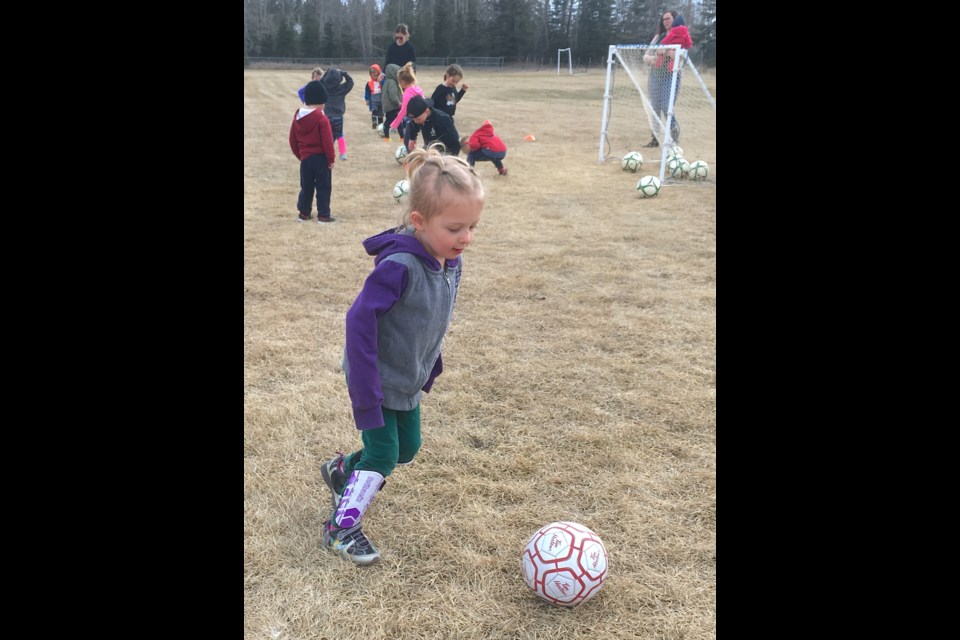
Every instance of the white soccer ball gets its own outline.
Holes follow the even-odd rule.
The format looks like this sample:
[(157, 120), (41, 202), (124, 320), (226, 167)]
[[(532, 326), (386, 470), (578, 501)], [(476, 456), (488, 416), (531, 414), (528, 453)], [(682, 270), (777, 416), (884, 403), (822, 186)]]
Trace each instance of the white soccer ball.
[(594, 597), (599, 591), (607, 576), (607, 553), (603, 543), (595, 532), (581, 524), (560, 521), (545, 525), (531, 536), (522, 554), (522, 567), (526, 584), (541, 599), (558, 606), (573, 607)]
[(408, 180), (404, 179), (397, 182), (393, 188), (392, 194), (397, 203), (400, 203), (405, 196), (409, 194), (410, 184)]
[(659, 179), (655, 176), (649, 175), (651, 176), (645, 176), (638, 181), (636, 188), (644, 198), (651, 198), (656, 196), (659, 192), (661, 185)]
[(678, 144), (673, 144), (666, 147), (667, 158), (676, 157), (683, 157), (683, 150)]
[(709, 168), (706, 162), (699, 160), (689, 164), (688, 177), (693, 180), (704, 180), (708, 176)]
[(631, 151), (622, 158), (621, 164), (622, 170), (626, 171), (635, 172), (642, 166), (643, 160), (641, 153), (636, 151)]
[(666, 168), (668, 174), (674, 178), (682, 178), (687, 172), (684, 167), (690, 168), (687, 162), (683, 157), (675, 156), (677, 157), (672, 157), (667, 161)]
[(402, 164), (404, 159), (408, 154), (408, 150), (405, 145), (401, 145), (396, 149), (395, 156), (398, 163)]

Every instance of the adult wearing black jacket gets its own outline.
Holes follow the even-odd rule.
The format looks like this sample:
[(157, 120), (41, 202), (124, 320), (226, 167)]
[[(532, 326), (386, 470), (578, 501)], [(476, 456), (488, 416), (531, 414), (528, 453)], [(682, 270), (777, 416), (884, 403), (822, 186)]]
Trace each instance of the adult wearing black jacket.
[[(436, 141), (442, 142), (445, 147), (445, 153), (449, 155), (460, 155), (460, 136), (450, 116), (441, 111), (431, 108), (423, 97), (415, 96), (409, 100), (407, 107), (407, 113), (412, 120), (412, 126), (408, 127), (409, 135), (408, 150), (412, 151), (415, 147), (417, 134), (422, 130), (425, 147)], [(405, 139), (408, 134), (405, 130)]]
[(386, 60), (384, 64), (381, 68), (385, 71), (388, 64), (396, 64), (400, 69), (408, 62), (412, 62), (416, 71), (416, 55), (414, 47), (409, 40), (410, 36), (407, 24), (401, 23), (396, 26), (395, 31), (394, 42), (387, 47)]

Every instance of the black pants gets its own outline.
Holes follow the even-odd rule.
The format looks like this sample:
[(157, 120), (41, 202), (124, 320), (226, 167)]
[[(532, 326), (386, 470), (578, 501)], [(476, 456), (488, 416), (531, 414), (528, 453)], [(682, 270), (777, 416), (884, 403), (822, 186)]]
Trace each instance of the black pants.
[(390, 124), (396, 117), (399, 113), (400, 109), (399, 108), (394, 110), (388, 111), (385, 114), (383, 127), (384, 137), (389, 139)]
[(316, 154), (302, 161), (300, 165), (300, 182), (301, 188), (297, 204), (298, 212), (310, 215), (314, 193), (316, 192), (317, 211), (319, 217), (330, 217), (330, 203), (332, 187), (332, 173), (328, 165), (328, 160), (324, 154)]

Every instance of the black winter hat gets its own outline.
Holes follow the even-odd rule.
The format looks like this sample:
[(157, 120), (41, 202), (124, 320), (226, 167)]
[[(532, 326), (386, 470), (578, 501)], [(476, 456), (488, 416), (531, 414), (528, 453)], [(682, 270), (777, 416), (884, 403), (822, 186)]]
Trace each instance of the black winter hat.
[(409, 101), (407, 107), (407, 114), (415, 118), (420, 116), (429, 107), (427, 102), (422, 96), (414, 96)]
[(313, 80), (306, 85), (304, 92), (305, 100), (305, 105), (313, 105), (326, 104), (328, 96), (327, 91), (320, 81)]

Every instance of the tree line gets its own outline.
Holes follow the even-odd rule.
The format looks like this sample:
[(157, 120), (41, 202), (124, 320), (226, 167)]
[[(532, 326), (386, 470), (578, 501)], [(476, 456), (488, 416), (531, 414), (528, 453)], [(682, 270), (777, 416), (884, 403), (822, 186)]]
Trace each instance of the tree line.
[(407, 23), (418, 57), (503, 56), (506, 62), (555, 59), (557, 49), (571, 48), (574, 59), (604, 61), (610, 44), (649, 44), (664, 10), (674, 9), (683, 14), (695, 43), (690, 58), (704, 66), (716, 66), (716, 0), (684, 0), (665, 4), (660, 0), (244, 0), (244, 57), (319, 58), (360, 58), (381, 64), (397, 23)]

